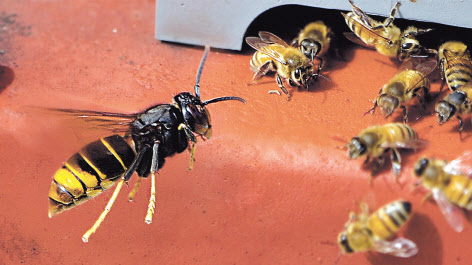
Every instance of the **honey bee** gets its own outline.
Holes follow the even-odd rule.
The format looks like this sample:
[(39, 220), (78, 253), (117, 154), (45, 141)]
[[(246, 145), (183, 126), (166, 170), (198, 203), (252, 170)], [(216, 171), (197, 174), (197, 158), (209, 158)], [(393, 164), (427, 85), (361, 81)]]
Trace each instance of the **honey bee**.
[[(440, 64), (440, 66), (446, 80), (448, 86), (451, 91), (454, 91), (465, 84), (472, 79), (472, 64), (470, 55), (466, 45), (464, 43), (456, 41), (448, 41), (441, 45), (438, 51), (438, 57)], [(442, 91), (442, 85), (441, 88)]]
[(430, 82), (427, 76), (437, 67), (437, 60), (429, 60), (419, 63), (418, 60), (411, 59), (404, 62), (400, 67), (400, 71), (386, 84), (381, 88), (377, 97), (374, 102), (373, 108), (369, 109), (364, 115), (368, 113), (374, 113), (376, 107), (379, 106), (385, 118), (389, 117), (393, 112), (393, 111), (399, 107), (403, 110), (403, 119), (405, 124), (407, 121), (407, 112), (406, 108), (403, 104), (407, 102), (414, 97), (416, 97), (424, 110), (425, 108), (423, 99), (420, 94), (421, 90), (424, 97), (429, 97)]
[(109, 211), (123, 184), (129, 180), (136, 170), (139, 177), (137, 184), (130, 194), (130, 200), (134, 196), (142, 178), (147, 178), (150, 174), (152, 183), (151, 196), (145, 221), (151, 223), (155, 205), (155, 174), (164, 164), (166, 158), (189, 149), (191, 154), (190, 163), (190, 170), (193, 166), (194, 157), (197, 140), (196, 136), (209, 139), (212, 135), (212, 129), (209, 112), (206, 106), (213, 103), (229, 100), (236, 100), (245, 103), (242, 98), (232, 96), (216, 98), (201, 102), (199, 91), (199, 81), (204, 62), (209, 52), (209, 46), (207, 46), (199, 68), (195, 90), (195, 95), (189, 92), (182, 92), (173, 97), (173, 104), (157, 104), (140, 113), (129, 114), (69, 109), (45, 109), (49, 111), (85, 121), (96, 127), (105, 128), (114, 133), (124, 133), (124, 136), (117, 134), (102, 138), (88, 144), (71, 156), (55, 174), (49, 190), (49, 217), (53, 216), (78, 205), (98, 195), (118, 181), (118, 184), (104, 211), (91, 229), (84, 234), (83, 241), (87, 242), (90, 235), (94, 233)]
[(411, 26), (402, 32), (399, 28), (394, 25), (393, 21), (398, 8), (401, 5), (399, 1), (392, 9), (389, 17), (382, 23), (375, 20), (370, 17), (350, 0), (349, 1), (352, 7), (352, 12), (346, 13), (341, 13), (352, 32), (344, 34), (347, 38), (357, 44), (370, 48), (375, 48), (379, 53), (392, 58), (397, 58), (401, 61), (424, 52), (429, 53), (436, 53), (432, 50), (428, 49), (424, 49), (416, 38), (418, 35), (426, 33), (433, 29), (421, 29)]
[(250, 68), (255, 74), (253, 78), (254, 82), (260, 79), (270, 71), (276, 71), (276, 81), (280, 89), (290, 98), (289, 94), (283, 83), (282, 79), (286, 80), (292, 86), (304, 87), (308, 90), (308, 83), (312, 78), (316, 80), (319, 75), (320, 67), (316, 72), (312, 61), (311, 61), (298, 49), (289, 45), (284, 41), (270, 32), (260, 31), (259, 33), (259, 37), (247, 37), (246, 42), (252, 47), (257, 50), (254, 54), (250, 62)]
[(450, 226), (457, 232), (463, 231), (463, 220), (460, 208), (472, 210), (472, 182), (470, 178), (472, 175), (472, 164), (466, 164), (472, 160), (472, 152), (466, 152), (458, 158), (448, 163), (444, 160), (423, 157), (416, 162), (414, 166), (414, 174), (420, 178), (420, 183), (432, 192), (425, 197), (428, 198), (432, 195)]
[(330, 46), (331, 38), (333, 33), (329, 27), (325, 25), (323, 21), (316, 21), (306, 25), (299, 33), (298, 37), (293, 40), (292, 44), (300, 49), (304, 55), (312, 61), (316, 58), (320, 59), (320, 64), (322, 64), (322, 59), (319, 57), (326, 53)]
[(352, 212), (350, 213), (348, 222), (345, 225), (345, 230), (338, 235), (338, 243), (342, 253), (349, 254), (356, 252), (370, 251), (371, 250), (404, 258), (408, 258), (417, 254), (418, 250), (415, 243), (408, 239), (399, 237), (391, 241), (387, 241), (407, 222), (411, 213), (411, 203), (403, 200), (398, 200), (383, 206), (373, 213), (369, 215), (369, 210), (367, 204), (361, 202), (360, 207), (361, 212), (357, 215)]
[(460, 114), (465, 114), (472, 113), (472, 80), (461, 86), (455, 91), (446, 96), (444, 99), (438, 102), (435, 108), (437, 115), (439, 124), (443, 124), (455, 115), (459, 121), (459, 131), (460, 139), (462, 140), (463, 121)]
[(424, 141), (418, 139), (417, 133), (408, 125), (400, 123), (388, 123), (388, 124), (369, 127), (361, 132), (358, 136), (352, 138), (348, 144), (347, 144), (349, 159), (354, 159), (365, 155), (366, 157), (364, 164), (371, 162), (373, 162), (372, 176), (376, 175), (383, 164), (387, 155), (389, 155), (392, 163), (392, 169), (396, 179), (400, 173), (401, 169), (401, 157), (398, 148), (413, 149), (421, 148), (425, 145)]

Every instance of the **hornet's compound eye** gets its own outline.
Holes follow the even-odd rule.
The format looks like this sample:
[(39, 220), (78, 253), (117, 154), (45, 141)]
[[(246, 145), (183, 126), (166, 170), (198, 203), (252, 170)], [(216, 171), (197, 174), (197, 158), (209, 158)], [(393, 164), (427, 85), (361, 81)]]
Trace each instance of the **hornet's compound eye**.
[(208, 109), (204, 106), (192, 104), (188, 104), (186, 108), (189, 115), (186, 115), (186, 120), (193, 132), (204, 136), (210, 139), (211, 135), (211, 131), (210, 116)]

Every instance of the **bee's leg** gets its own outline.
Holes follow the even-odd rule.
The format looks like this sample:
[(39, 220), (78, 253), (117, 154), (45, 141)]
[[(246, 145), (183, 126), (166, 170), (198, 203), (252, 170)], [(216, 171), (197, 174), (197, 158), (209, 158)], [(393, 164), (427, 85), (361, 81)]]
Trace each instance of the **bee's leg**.
[(398, 8), (399, 7), (401, 3), (399, 2), (397, 2), (395, 6), (392, 9), (389, 17), (384, 21), (384, 25), (382, 26), (387, 27), (393, 22), (393, 21)]
[(155, 207), (156, 194), (155, 181), (155, 173), (158, 171), (159, 167), (159, 159), (158, 161), (159, 156), (158, 149), (160, 141), (155, 141), (152, 151), (152, 158), (150, 171), (151, 175), (151, 193), (149, 201), (147, 213), (145, 219), (145, 223), (149, 224), (152, 223), (152, 218), (154, 213)]
[[(377, 175), (380, 169), (384, 163), (385, 159), (384, 154), (373, 161), (373, 166), (371, 174), (371, 178), (372, 177), (376, 175)], [(388, 150), (390, 149), (386, 149), (386, 151)]]
[(429, 194), (426, 194), (423, 198), (421, 202), (421, 204), (425, 204), (423, 203), (428, 200), (432, 197), (432, 193), (427, 193)]
[(461, 142), (463, 140), (462, 137), (462, 132), (464, 125), (463, 127), (463, 122), (462, 118), (458, 115), (456, 115), (456, 116), (459, 121), (459, 133)]
[(400, 174), (401, 168), (401, 157), (397, 149), (395, 148), (391, 148), (392, 152), (390, 154), (392, 165), (392, 169), (394, 173), (396, 182), (398, 183), (398, 175)]
[(313, 75), (315, 80), (317, 80), (317, 79), (320, 74), (324, 62), (322, 58), (318, 57), (317, 58), (319, 61), (318, 68), (315, 74)]
[(370, 156), (367, 155), (367, 156), (363, 164), (368, 164), (370, 161)]
[(291, 46), (298, 47), (299, 46), (298, 43), (298, 37), (297, 37), (293, 39), (291, 43)]
[(402, 106), (398, 106), (402, 109), (403, 120), (404, 124), (406, 124), (408, 119), (407, 114), (407, 110), (405, 106), (404, 105), (400, 105)]
[(183, 123), (182, 123), (178, 126), (178, 130), (184, 130), (185, 133), (190, 142), (192, 142), (192, 147), (190, 148), (189, 149), (191, 155), (190, 158), (189, 170), (192, 170), (193, 168), (193, 164), (195, 160), (195, 152), (197, 140), (195, 136), (191, 130)]
[(360, 210), (359, 219), (362, 223), (366, 222), (369, 215), (369, 208), (367, 204), (363, 202), (359, 205), (361, 212)]
[(375, 110), (378, 105), (377, 100), (378, 97), (377, 97), (374, 102), (374, 106), (370, 109), (365, 112), (362, 116), (364, 116), (369, 113), (374, 114)]
[(283, 84), (282, 77), (277, 73), (275, 77), (276, 79), (276, 81), (279, 87), (282, 91), (282, 92), (288, 96), (287, 100), (290, 100), (291, 95), (289, 94), (287, 90)]
[(440, 62), (441, 76), (442, 82), (440, 88), (439, 93), (441, 93), (444, 86), (446, 82), (445, 72), (444, 65), (445, 60), (443, 59), (441, 59)]
[[(421, 111), (423, 115), (427, 114), (426, 106), (425, 102), (421, 96), (415, 92), (413, 95), (414, 96), (417, 98), (419, 103), (421, 107)], [(426, 100), (427, 96), (429, 99), (429, 89), (426, 87), (422, 87), (422, 88), (424, 92), (424, 96)]]
[(253, 77), (253, 81), (257, 81), (259, 80), (270, 71), (273, 70), (272, 63), (272, 61), (268, 61), (262, 65), (258, 68), (256, 73), (255, 73)]
[(359, 17), (363, 24), (370, 28), (372, 28), (372, 26), (370, 22), (371, 19), (370, 18), (367, 14), (352, 2), (352, 0), (349, 0), (350, 5), (351, 3), (353, 13), (355, 14)]

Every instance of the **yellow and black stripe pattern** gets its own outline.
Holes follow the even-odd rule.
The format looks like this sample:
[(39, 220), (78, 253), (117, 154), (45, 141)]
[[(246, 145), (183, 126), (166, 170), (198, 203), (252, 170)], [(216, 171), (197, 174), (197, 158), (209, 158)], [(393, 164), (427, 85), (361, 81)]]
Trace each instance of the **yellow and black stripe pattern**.
[(448, 41), (441, 45), (439, 49), (439, 58), (444, 76), (450, 89), (450, 90), (454, 91), (466, 84), (468, 81), (472, 80), (472, 64), (469, 52), (467, 50), (467, 46), (461, 42), (453, 41)]
[(450, 182), (444, 187), (443, 191), (448, 199), (453, 203), (460, 207), (470, 210), (472, 210), (472, 182), (470, 178), (464, 175), (451, 175), (450, 178)]
[(367, 44), (370, 45), (374, 45), (377, 40), (378, 36), (377, 36), (361, 25), (359, 21), (357, 19), (357, 15), (352, 12), (350, 12), (346, 14), (345, 13), (341, 13), (345, 19), (345, 21), (348, 26), (354, 34)]
[(374, 236), (380, 239), (386, 239), (390, 237), (397, 232), (402, 225), (408, 220), (411, 212), (411, 203), (407, 201), (399, 200), (390, 203), (382, 207), (375, 212), (369, 216), (367, 223)]
[(403, 123), (389, 123), (384, 125), (380, 126), (380, 131), (379, 131), (382, 135), (384, 139), (380, 142), (391, 143), (398, 143), (402, 142), (405, 143), (413, 141), (418, 139), (418, 136), (414, 129), (407, 125)]
[(116, 180), (127, 170), (132, 163), (135, 157), (135, 153), (131, 147), (124, 138), (118, 135), (114, 135), (92, 142), (84, 147), (65, 162), (63, 167), (58, 170), (55, 174), (49, 190), (49, 217), (82, 203), (89, 199), (94, 197), (113, 185)]

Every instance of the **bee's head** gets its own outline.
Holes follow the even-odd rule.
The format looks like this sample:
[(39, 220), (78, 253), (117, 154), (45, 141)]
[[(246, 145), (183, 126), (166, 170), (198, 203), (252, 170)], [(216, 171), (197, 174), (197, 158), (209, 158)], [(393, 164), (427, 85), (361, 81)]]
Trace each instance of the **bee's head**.
[(312, 39), (303, 39), (300, 43), (300, 49), (305, 56), (313, 61), (314, 59), (318, 54), (321, 50), (321, 46), (320, 42), (316, 41)]
[(343, 254), (344, 253), (349, 254), (353, 252), (353, 250), (350, 246), (348, 240), (347, 234), (344, 230), (344, 232), (341, 232), (338, 236), (338, 244)]
[(199, 82), (203, 67), (205, 61), (210, 49), (208, 45), (205, 48), (205, 52), (202, 58), (197, 75), (197, 79), (195, 87), (195, 95), (189, 92), (183, 92), (178, 94), (173, 98), (174, 102), (178, 105), (183, 115), (186, 124), (192, 132), (198, 134), (207, 138), (211, 137), (212, 133), (210, 117), (210, 113), (206, 107), (206, 105), (217, 102), (221, 101), (230, 100), (237, 100), (246, 103), (244, 99), (237, 97), (228, 96), (226, 97), (220, 97), (212, 99), (202, 102), (200, 98), (199, 89)]
[(456, 107), (452, 104), (445, 100), (442, 100), (436, 105), (435, 110), (436, 114), (437, 112), (438, 123), (441, 124), (445, 123), (447, 121), (454, 115), (456, 111)]
[(295, 83), (290, 85), (300, 86), (304, 86), (308, 82), (311, 77), (311, 73), (313, 72), (313, 66), (311, 63), (306, 66), (301, 66), (297, 68), (291, 72), (291, 80)]
[(414, 173), (416, 177), (421, 177), (423, 174), (429, 163), (429, 159), (428, 159), (424, 157), (424, 158), (419, 159), (415, 164), (414, 167)]
[(355, 137), (351, 139), (351, 140), (348, 144), (348, 149), (349, 159), (354, 159), (360, 156), (361, 156), (367, 152), (367, 147), (365, 143), (358, 137)]
[(444, 169), (447, 164), (448, 163), (444, 160), (433, 159), (435, 158), (430, 159), (423, 157), (416, 162), (414, 166), (414, 172), (415, 176), (420, 178), (423, 185), (428, 188), (436, 187), (440, 187), (448, 183), (450, 179), (449, 174), (445, 174), (445, 170)]
[(387, 94), (381, 94), (378, 100), (378, 104), (381, 109), (383, 115), (386, 117), (390, 116), (393, 112), (398, 106), (399, 105), (399, 101), (397, 97)]
[(338, 244), (340, 248), (342, 253), (349, 254), (355, 252), (366, 251), (372, 248), (373, 243), (372, 236), (372, 232), (364, 225), (353, 224), (344, 231), (338, 235)]

